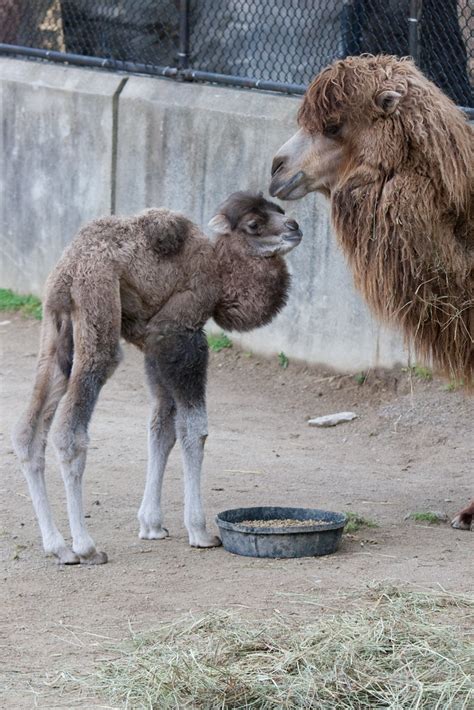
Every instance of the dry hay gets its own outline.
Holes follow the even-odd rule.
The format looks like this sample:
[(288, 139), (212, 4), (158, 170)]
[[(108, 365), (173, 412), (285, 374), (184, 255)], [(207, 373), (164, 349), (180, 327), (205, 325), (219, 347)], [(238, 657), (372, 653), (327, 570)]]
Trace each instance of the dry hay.
[[(443, 593), (420, 593), (376, 586), (362, 601), (346, 600), (347, 611), (329, 615), (314, 607), (314, 614), (294, 617), (277, 615), (265, 622), (246, 619), (234, 612), (220, 611), (162, 626), (152, 634), (132, 637), (129, 641), (113, 649), (114, 659), (102, 663), (94, 674), (80, 679), (65, 673), (62, 677), (63, 690), (69, 690), (78, 683), (112, 703), (114, 707), (159, 709), (210, 708), (316, 708), (320, 710), (375, 708), (390, 708), (394, 710), (467, 710), (474, 706), (474, 647), (468, 629), (473, 616), (474, 597), (457, 597)], [(303, 602), (318, 604), (315, 599), (294, 597), (300, 610)]]

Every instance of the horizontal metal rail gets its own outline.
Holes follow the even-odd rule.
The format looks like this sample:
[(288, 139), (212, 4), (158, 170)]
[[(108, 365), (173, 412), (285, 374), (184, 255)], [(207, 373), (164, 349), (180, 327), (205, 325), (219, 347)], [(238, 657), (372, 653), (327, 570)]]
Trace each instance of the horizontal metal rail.
[(202, 71), (188, 68), (182, 69), (175, 67), (161, 66), (107, 58), (100, 58), (42, 49), (0, 43), (0, 53), (48, 60), (55, 62), (128, 72), (133, 73), (147, 74), (178, 79), (186, 81), (200, 81), (247, 88), (252, 88), (283, 93), (296, 94), (304, 94), (307, 86), (299, 84), (288, 84)]
[(203, 81), (247, 88), (251, 88), (270, 91), (293, 94), (304, 94), (307, 87), (304, 85), (292, 83), (288, 84), (263, 80), (248, 78), (209, 72), (191, 69), (187, 69), (180, 73), (184, 80), (193, 81)]
[[(303, 95), (307, 87), (301, 84), (275, 82), (215, 73), (188, 68), (182, 69), (175, 67), (154, 65), (114, 59), (93, 57), (49, 50), (0, 43), (0, 53), (47, 60), (60, 63), (120, 71), (133, 74), (144, 74), (171, 78), (184, 81), (200, 81), (238, 87), (263, 90), (296, 95)], [(474, 120), (474, 107), (464, 107), (460, 107), (470, 120)]]
[(464, 112), (469, 119), (469, 120), (474, 121), (474, 108), (472, 107), (466, 107), (460, 106), (459, 109)]
[(122, 71), (132, 73), (142, 73), (173, 78), (178, 75), (179, 70), (174, 67), (165, 67), (107, 58), (101, 58), (56, 51), (0, 43), (0, 53), (48, 60), (53, 62)]

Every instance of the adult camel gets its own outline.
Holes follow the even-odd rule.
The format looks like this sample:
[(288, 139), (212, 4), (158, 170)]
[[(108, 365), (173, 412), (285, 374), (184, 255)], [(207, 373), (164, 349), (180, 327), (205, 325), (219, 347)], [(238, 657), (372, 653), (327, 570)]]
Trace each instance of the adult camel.
[[(313, 191), (321, 192), (330, 199), (333, 228), (353, 272), (355, 283), (376, 315), (387, 322), (399, 326), (419, 357), (470, 387), (473, 382), (474, 360), (474, 298), (473, 133), (463, 113), (407, 59), (383, 55), (363, 55), (334, 62), (314, 79), (307, 91), (298, 114), (299, 130), (276, 154), (272, 166), (271, 195), (284, 200), (296, 200)], [(452, 520), (453, 528), (473, 529), (474, 505), (473, 501)]]

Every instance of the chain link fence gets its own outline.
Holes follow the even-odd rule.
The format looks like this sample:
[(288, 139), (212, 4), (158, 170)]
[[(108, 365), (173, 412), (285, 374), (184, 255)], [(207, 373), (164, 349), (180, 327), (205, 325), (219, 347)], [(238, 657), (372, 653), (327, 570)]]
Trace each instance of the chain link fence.
[(0, 0), (0, 52), (48, 58), (53, 60), (169, 76), (186, 80), (204, 80), (301, 94), (314, 75), (334, 59), (352, 54), (385, 52), (400, 55), (412, 55), (422, 70), (460, 106), (474, 109), (474, 0), (219, 0)]

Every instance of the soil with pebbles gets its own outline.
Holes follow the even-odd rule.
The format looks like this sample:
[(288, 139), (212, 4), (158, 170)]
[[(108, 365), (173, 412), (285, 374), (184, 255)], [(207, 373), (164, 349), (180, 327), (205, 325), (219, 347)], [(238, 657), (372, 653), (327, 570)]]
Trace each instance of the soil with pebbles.
[[(179, 450), (172, 451), (164, 487), (164, 514), (170, 538), (160, 541), (139, 540), (136, 516), (144, 484), (148, 404), (140, 353), (125, 346), (126, 358), (102, 392), (93, 420), (85, 483), (85, 508), (90, 532), (109, 557), (108, 565), (62, 567), (43, 557), (39, 535), (25, 483), (10, 445), (9, 430), (30, 396), (40, 324), (3, 313), (0, 329), (1, 344), (0, 377), (2, 396), (0, 498), (0, 708), (84, 708), (104, 704), (99, 698), (61, 697), (53, 680), (61, 670), (89, 668), (104, 655), (103, 639), (121, 639), (132, 629), (149, 630), (161, 621), (214, 608), (239, 607), (260, 616), (278, 610), (291, 611), (302, 606), (299, 598), (285, 593), (316, 595), (323, 608), (338, 608), (337, 591), (362, 590), (373, 580), (436, 589), (439, 585), (451, 591), (472, 591), (472, 565), (474, 534), (451, 529), (448, 523), (432, 525), (404, 518), (409, 512), (442, 511), (451, 516), (473, 495), (473, 400), (460, 391), (448, 391), (443, 380), (420, 381), (398, 370), (371, 374), (362, 386), (351, 375), (341, 376), (290, 361), (288, 369), (279, 368), (277, 357), (269, 360), (233, 349), (212, 354), (209, 377), (209, 436), (206, 451), (203, 489), (210, 529), (217, 512), (236, 507), (279, 505), (355, 512), (376, 522), (378, 526), (344, 537), (339, 553), (328, 557), (286, 560), (258, 559), (234, 556), (219, 548), (200, 550), (189, 548), (182, 520), (182, 484)], [(49, 450), (47, 458), (49, 492), (59, 527), (66, 533), (67, 527), (63, 488), (54, 454)], [(358, 419), (331, 429), (310, 428), (307, 419), (349, 409), (358, 413)], [(319, 607), (310, 606), (307, 613), (316, 614)]]

